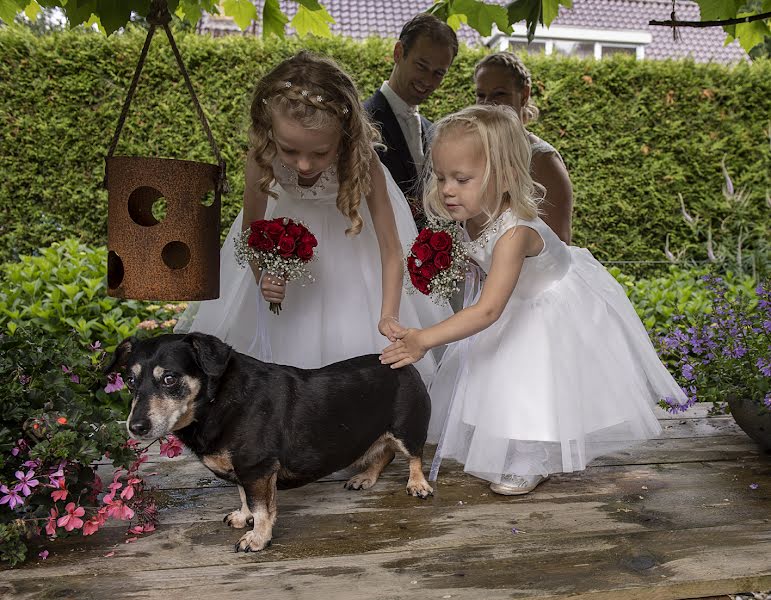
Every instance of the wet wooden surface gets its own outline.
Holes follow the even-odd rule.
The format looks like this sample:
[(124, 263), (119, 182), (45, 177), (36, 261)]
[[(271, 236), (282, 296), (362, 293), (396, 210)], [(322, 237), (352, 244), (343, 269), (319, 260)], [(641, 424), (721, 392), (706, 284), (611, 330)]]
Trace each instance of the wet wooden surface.
[(405, 496), (406, 462), (396, 459), (373, 489), (359, 492), (343, 490), (344, 473), (299, 489), (279, 492), (279, 513), (272, 546), (258, 554), (235, 553), (232, 548), (244, 531), (225, 527), (221, 518), (239, 505), (236, 489), (218, 481), (190, 455), (171, 460), (154, 457), (146, 466), (147, 479), (158, 488), (162, 521), (158, 531), (127, 544), (125, 526), (110, 526), (86, 541), (63, 541), (49, 547), (52, 555), (44, 562), (33, 560), (20, 568), (0, 572), (0, 596), (11, 598), (136, 598), (149, 599), (246, 598), (326, 600), (423, 598), (427, 599), (572, 598), (629, 600), (724, 597), (732, 593), (771, 590), (771, 456), (762, 454), (728, 417), (710, 417), (698, 410), (684, 418), (662, 414), (663, 436), (626, 453), (606, 456), (582, 473), (556, 475), (527, 497), (509, 498), (492, 495), (484, 482), (467, 475), (455, 463), (444, 464), (434, 497), (424, 501)]

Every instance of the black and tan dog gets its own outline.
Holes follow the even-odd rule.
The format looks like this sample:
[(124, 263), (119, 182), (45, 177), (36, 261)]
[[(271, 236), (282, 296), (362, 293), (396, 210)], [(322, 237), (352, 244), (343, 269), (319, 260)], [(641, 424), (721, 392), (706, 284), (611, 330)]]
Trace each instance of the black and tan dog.
[(235, 550), (260, 551), (270, 543), (276, 515), (276, 489), (298, 487), (356, 463), (362, 470), (345, 484), (348, 489), (366, 489), (374, 485), (385, 466), (401, 451), (409, 458), (408, 494), (423, 498), (433, 493), (422, 472), (422, 455), (430, 414), (430, 399), (418, 372), (412, 367), (395, 370), (381, 364), (376, 354), (358, 357), (313, 370), (264, 363), (237, 352), (214, 336), (195, 334), (165, 335), (141, 341), (131, 338), (121, 342), (107, 371), (123, 369), (133, 396), (127, 427), (132, 438), (151, 441), (172, 432), (218, 477), (237, 484), (242, 507), (224, 518), (230, 527), (243, 528), (253, 519), (253, 529), (240, 538)]

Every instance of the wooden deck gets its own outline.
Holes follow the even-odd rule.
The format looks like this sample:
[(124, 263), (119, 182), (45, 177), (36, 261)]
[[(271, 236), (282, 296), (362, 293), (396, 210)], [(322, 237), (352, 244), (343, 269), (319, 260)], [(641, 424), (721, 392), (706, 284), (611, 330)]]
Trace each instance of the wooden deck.
[(434, 498), (422, 501), (404, 495), (406, 464), (397, 459), (373, 489), (361, 492), (343, 490), (341, 475), (299, 489), (279, 492), (279, 515), (271, 548), (256, 554), (233, 553), (233, 546), (243, 532), (225, 527), (221, 517), (238, 506), (237, 492), (213, 478), (196, 460), (186, 455), (173, 460), (157, 458), (147, 466), (148, 480), (159, 488), (163, 507), (159, 530), (127, 545), (125, 527), (110, 527), (85, 542), (64, 541), (50, 546), (51, 556), (44, 562), (33, 559), (24, 567), (0, 572), (0, 598), (147, 599), (247, 598), (324, 600), (417, 598), (426, 599), (572, 598), (625, 600), (724, 597), (732, 593), (771, 590), (771, 461), (726, 417), (708, 418), (703, 410), (681, 417), (672, 418), (662, 412), (663, 436), (631, 452), (606, 457), (582, 473), (554, 476), (531, 495), (516, 499), (492, 495), (484, 484), (451, 463), (444, 464)]

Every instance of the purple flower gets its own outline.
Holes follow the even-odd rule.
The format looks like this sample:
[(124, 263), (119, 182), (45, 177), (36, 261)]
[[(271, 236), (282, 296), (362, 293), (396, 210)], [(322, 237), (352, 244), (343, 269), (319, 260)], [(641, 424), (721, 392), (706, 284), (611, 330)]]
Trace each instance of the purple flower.
[(25, 386), (31, 382), (32, 377), (28, 375), (23, 374), (18, 377), (19, 384), (20, 383), (24, 386)]
[(751, 483), (749, 486), (751, 490), (756, 490), (759, 488), (759, 484), (755, 483)]
[(771, 377), (771, 360), (760, 357), (757, 361), (756, 364), (762, 374), (767, 377)]
[(693, 367), (690, 363), (686, 363), (682, 365), (681, 370), (683, 377), (687, 380), (693, 380), (695, 377), (693, 371)]
[(765, 397), (763, 401), (764, 406), (768, 409), (771, 410), (771, 393), (770, 393), (765, 396)]
[(41, 461), (40, 459), (35, 459), (33, 460), (29, 460), (22, 463), (22, 466), (32, 469), (36, 469), (40, 467)]
[(39, 480), (34, 479), (35, 471), (33, 470), (29, 470), (26, 475), (21, 471), (16, 471), (15, 475), (19, 483), (14, 488), (14, 490), (21, 491), (25, 497), (31, 495), (32, 493), (31, 489), (39, 485)]
[(42, 560), (46, 560), (49, 555), (49, 552), (46, 550), (42, 550), (38, 555)]
[(101, 349), (101, 342), (97, 340), (87, 346), (92, 351), (96, 351)]
[(108, 375), (108, 382), (104, 389), (105, 393), (111, 393), (119, 391), (123, 389), (125, 385), (121, 377), (120, 373), (113, 372)]
[(24, 498), (19, 495), (17, 489), (10, 490), (4, 485), (0, 485), (0, 494), (4, 494), (0, 499), (0, 505), (4, 504), (8, 504), (12, 511), (16, 506), (20, 506), (24, 504)]

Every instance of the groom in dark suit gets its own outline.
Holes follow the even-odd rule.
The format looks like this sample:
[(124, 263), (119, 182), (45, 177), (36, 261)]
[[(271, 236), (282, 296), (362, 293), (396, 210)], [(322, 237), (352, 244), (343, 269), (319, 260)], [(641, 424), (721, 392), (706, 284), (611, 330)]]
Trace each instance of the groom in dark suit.
[(394, 65), (390, 78), (363, 104), (373, 120), (381, 130), (386, 149), (378, 151), (381, 159), (408, 200), (419, 230), (425, 223), (422, 207), (420, 174), (427, 151), (431, 122), (419, 114), (418, 108), (439, 86), (457, 54), (458, 44), (455, 32), (446, 24), (432, 15), (421, 13), (404, 25), (393, 51)]

